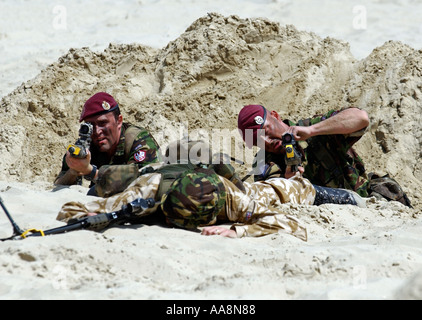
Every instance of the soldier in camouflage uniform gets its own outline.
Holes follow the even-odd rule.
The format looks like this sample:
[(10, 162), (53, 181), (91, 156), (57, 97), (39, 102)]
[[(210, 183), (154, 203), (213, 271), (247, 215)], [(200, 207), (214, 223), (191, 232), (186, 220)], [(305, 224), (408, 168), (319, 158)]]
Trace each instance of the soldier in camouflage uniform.
[[(157, 202), (154, 207), (141, 212), (136, 212), (137, 217), (142, 218), (150, 215), (163, 213), (168, 224), (172, 226), (193, 230), (199, 227), (213, 225), (219, 222), (230, 222), (234, 223), (231, 229), (218, 226), (203, 229), (202, 234), (207, 235), (217, 234), (228, 237), (257, 237), (279, 232), (291, 234), (303, 240), (307, 240), (306, 228), (297, 218), (290, 215), (284, 210), (283, 204), (288, 203), (308, 205), (327, 203), (333, 203), (329, 198), (317, 198), (316, 187), (298, 173), (291, 179), (277, 178), (251, 183), (242, 183), (230, 164), (196, 165), (190, 163), (172, 165), (154, 164), (142, 169), (140, 175), (127, 186), (124, 191), (113, 195), (111, 191), (101, 191), (112, 195), (107, 198), (97, 200), (84, 204), (77, 202), (70, 202), (64, 205), (59, 213), (57, 219), (64, 222), (77, 218), (120, 210), (122, 206), (139, 198), (147, 199), (152, 198)], [(341, 203), (364, 206), (359, 196), (350, 192), (348, 198)], [(109, 187), (114, 188), (112, 183)]]
[[(218, 235), (235, 238), (240, 237), (258, 237), (280, 232), (291, 234), (302, 240), (307, 241), (307, 234), (306, 227), (295, 217), (288, 214), (282, 206), (286, 203), (313, 205), (315, 197), (315, 190), (310, 182), (298, 175), (290, 179), (271, 179), (265, 182), (245, 183), (245, 192), (243, 192), (227, 179), (220, 176), (213, 176), (204, 172), (186, 172), (176, 181), (162, 199), (162, 208), (168, 222), (172, 225), (187, 229), (195, 229), (198, 225), (212, 227), (203, 227), (202, 235)], [(219, 223), (226, 223), (228, 222), (234, 223), (229, 229), (215, 224)], [(204, 191), (204, 196), (198, 197), (200, 193)]]
[(265, 160), (255, 164), (259, 173), (255, 175), (255, 181), (261, 181), (276, 177), (289, 177), (290, 172), (285, 163), (284, 156), (285, 152), (281, 142), (283, 134), (287, 132), (292, 134), (299, 143), (302, 155), (304, 176), (316, 185), (333, 188), (343, 188), (353, 190), (363, 197), (368, 197), (368, 181), (362, 160), (352, 147), (361, 138), (369, 124), (368, 114), (364, 111), (356, 108), (348, 108), (337, 111), (332, 110), (323, 115), (319, 115), (295, 123), (289, 120), (282, 121), (277, 112), (268, 110), (261, 105), (251, 105), (243, 108), (239, 114), (238, 126), (245, 140), (247, 129), (253, 130), (253, 141), (245, 141), (249, 147), (258, 143), (257, 129), (265, 129), (265, 137), (263, 137), (265, 145)]
[(291, 179), (274, 179), (263, 182), (257, 182), (250, 185), (246, 184), (247, 194), (243, 192), (227, 179), (203, 169), (205, 171), (189, 170), (174, 182), (170, 190), (163, 195), (162, 199), (158, 196), (162, 174), (158, 172), (141, 175), (123, 192), (107, 198), (103, 198), (84, 204), (77, 202), (69, 202), (64, 205), (58, 215), (57, 220), (65, 222), (77, 218), (120, 210), (122, 206), (139, 198), (153, 198), (157, 200), (155, 207), (138, 213), (138, 217), (146, 217), (152, 214), (164, 213), (170, 226), (192, 230), (200, 226), (212, 225), (217, 222), (235, 222), (231, 229), (234, 233), (227, 234), (227, 229), (219, 227), (213, 232), (204, 232), (204, 234), (219, 234), (232, 237), (261, 236), (282, 231), (294, 235), (303, 240), (307, 240), (306, 228), (298, 219), (283, 212), (282, 204), (286, 202), (305, 204), (313, 204), (315, 197), (315, 190), (309, 182), (299, 176)]
[(120, 112), (119, 106), (112, 96), (104, 92), (100, 92), (91, 97), (85, 104), (80, 118), (80, 122), (84, 121), (93, 124), (93, 129), (92, 142), (88, 156), (84, 159), (78, 159), (70, 156), (68, 151), (63, 159), (62, 169), (55, 182), (56, 185), (69, 185), (82, 183), (82, 177), (92, 182), (91, 187), (96, 181), (107, 180), (109, 175), (122, 170), (127, 171), (133, 169), (133, 166), (127, 167), (128, 164), (133, 164), (137, 167), (142, 167), (160, 161), (159, 146), (153, 137), (146, 129), (123, 122), (123, 118)]

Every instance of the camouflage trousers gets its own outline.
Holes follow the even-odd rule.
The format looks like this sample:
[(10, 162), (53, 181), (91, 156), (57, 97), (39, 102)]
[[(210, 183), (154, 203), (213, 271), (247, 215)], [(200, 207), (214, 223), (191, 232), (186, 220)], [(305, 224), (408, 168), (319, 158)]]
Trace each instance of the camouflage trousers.
[(293, 216), (288, 214), (288, 206), (285, 204), (294, 204), (311, 205), (314, 203), (316, 192), (311, 182), (298, 174), (294, 177), (289, 179), (279, 178), (275, 178), (264, 181), (249, 183), (245, 183), (246, 193), (243, 193), (229, 181), (224, 178), (223, 182), (226, 188), (227, 196), (225, 211), (228, 220), (235, 223), (231, 228), (236, 231), (238, 237), (250, 236), (251, 237), (258, 237), (280, 232), (291, 234), (305, 241), (307, 240), (307, 233), (306, 228), (300, 220)]
[[(242, 191), (226, 178), (219, 176), (226, 189), (227, 197), (224, 209), (218, 214), (218, 221), (235, 223), (231, 227), (239, 237), (257, 237), (280, 232), (291, 234), (303, 240), (307, 240), (306, 227), (295, 217), (288, 214), (284, 204), (288, 203), (308, 205), (312, 205), (315, 198), (316, 192), (310, 181), (298, 175), (290, 179), (277, 178), (251, 183), (245, 183), (246, 193)], [(155, 198), (158, 191), (161, 179), (161, 173), (151, 173), (139, 177), (129, 185), (125, 191), (108, 198), (100, 198), (84, 204), (77, 202), (70, 202), (63, 205), (57, 217), (59, 221), (67, 222), (71, 219), (84, 217), (89, 213), (105, 213), (120, 210), (123, 205), (139, 198)], [(144, 217), (155, 212), (159, 204), (154, 207), (138, 214)]]

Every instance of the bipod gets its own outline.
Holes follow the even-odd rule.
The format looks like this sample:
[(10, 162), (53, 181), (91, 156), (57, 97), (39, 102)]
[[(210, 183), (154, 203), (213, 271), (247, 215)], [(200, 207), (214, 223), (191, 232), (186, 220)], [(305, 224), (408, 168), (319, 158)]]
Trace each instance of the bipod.
[(24, 232), (17, 224), (13, 219), (4, 204), (3, 200), (0, 195), (0, 204), (4, 212), (11, 223), (13, 228), (13, 233), (12, 237), (4, 239), (0, 239), (2, 241), (8, 240), (13, 238), (16, 236), (22, 235)]

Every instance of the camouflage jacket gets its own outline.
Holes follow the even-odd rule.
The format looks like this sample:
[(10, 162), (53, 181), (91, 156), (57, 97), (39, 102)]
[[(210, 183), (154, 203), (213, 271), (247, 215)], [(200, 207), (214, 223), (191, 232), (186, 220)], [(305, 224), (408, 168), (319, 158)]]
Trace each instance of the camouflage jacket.
[[(123, 123), (121, 133), (120, 140), (118, 144), (117, 149), (113, 157), (109, 159), (106, 154), (99, 152), (93, 143), (90, 148), (91, 154), (91, 164), (96, 165), (99, 170), (98, 180), (107, 179), (111, 175), (115, 175), (120, 176), (119, 170), (125, 172), (129, 169), (126, 165), (136, 164), (137, 168), (141, 168), (149, 164), (161, 161), (158, 144), (150, 133), (145, 128), (134, 126), (128, 123)], [(69, 168), (67, 165), (64, 156), (63, 160), (62, 167), (59, 177), (65, 174)], [(78, 177), (78, 184), (82, 184), (82, 177)]]
[[(315, 190), (309, 181), (298, 175), (290, 179), (272, 179), (265, 181), (245, 184), (243, 190), (239, 188), (231, 181), (222, 176), (218, 176), (224, 185), (227, 196), (224, 206), (217, 217), (220, 222), (233, 222), (232, 229), (236, 231), (238, 237), (258, 237), (280, 232), (292, 235), (302, 240), (307, 241), (307, 234), (306, 227), (295, 217), (290, 214), (288, 208), (282, 205), (286, 203), (309, 205), (313, 204), (315, 197)], [(163, 178), (161, 173), (154, 172), (139, 176), (122, 192), (106, 198), (98, 198), (88, 203), (74, 202), (69, 202), (63, 205), (57, 217), (58, 221), (67, 222), (72, 219), (84, 217), (90, 212), (101, 213), (113, 212), (121, 209), (123, 205), (131, 202), (139, 198), (153, 198), (157, 200), (155, 207), (135, 214), (140, 218), (146, 218), (154, 214), (158, 214), (161, 201), (157, 199)], [(160, 164), (154, 164), (155, 169), (159, 169)]]
[[(365, 171), (364, 165), (362, 160), (352, 147), (364, 134), (366, 129), (347, 135), (325, 135), (313, 137), (304, 142), (299, 142), (300, 148), (302, 152), (302, 164), (305, 170), (304, 177), (310, 180), (313, 184), (321, 186), (336, 188), (344, 188), (353, 190), (363, 197), (368, 197), (368, 180)], [(275, 177), (284, 177), (286, 166), (283, 154), (265, 153), (265, 160), (260, 163), (255, 163), (255, 168), (260, 173), (254, 176), (254, 181), (263, 181)], [(338, 111), (332, 110), (323, 115), (318, 115), (295, 123), (289, 120), (283, 121), (290, 126), (311, 126), (335, 115), (344, 109)]]

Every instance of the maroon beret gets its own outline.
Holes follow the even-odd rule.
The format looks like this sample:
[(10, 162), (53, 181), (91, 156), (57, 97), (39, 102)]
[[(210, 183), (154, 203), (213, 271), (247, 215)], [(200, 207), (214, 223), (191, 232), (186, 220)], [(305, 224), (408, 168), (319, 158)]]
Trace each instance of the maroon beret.
[(79, 122), (81, 122), (88, 118), (92, 116), (104, 114), (113, 111), (118, 108), (118, 104), (115, 100), (110, 94), (103, 92), (99, 92), (86, 101), (81, 114)]
[[(262, 129), (267, 117), (267, 112), (266, 108), (260, 105), (246, 105), (240, 112), (238, 116), (238, 128), (241, 134), (243, 139), (246, 143), (249, 148), (257, 144), (257, 130)], [(248, 129), (253, 131), (252, 138), (253, 136), (253, 141), (248, 141), (246, 131)]]

